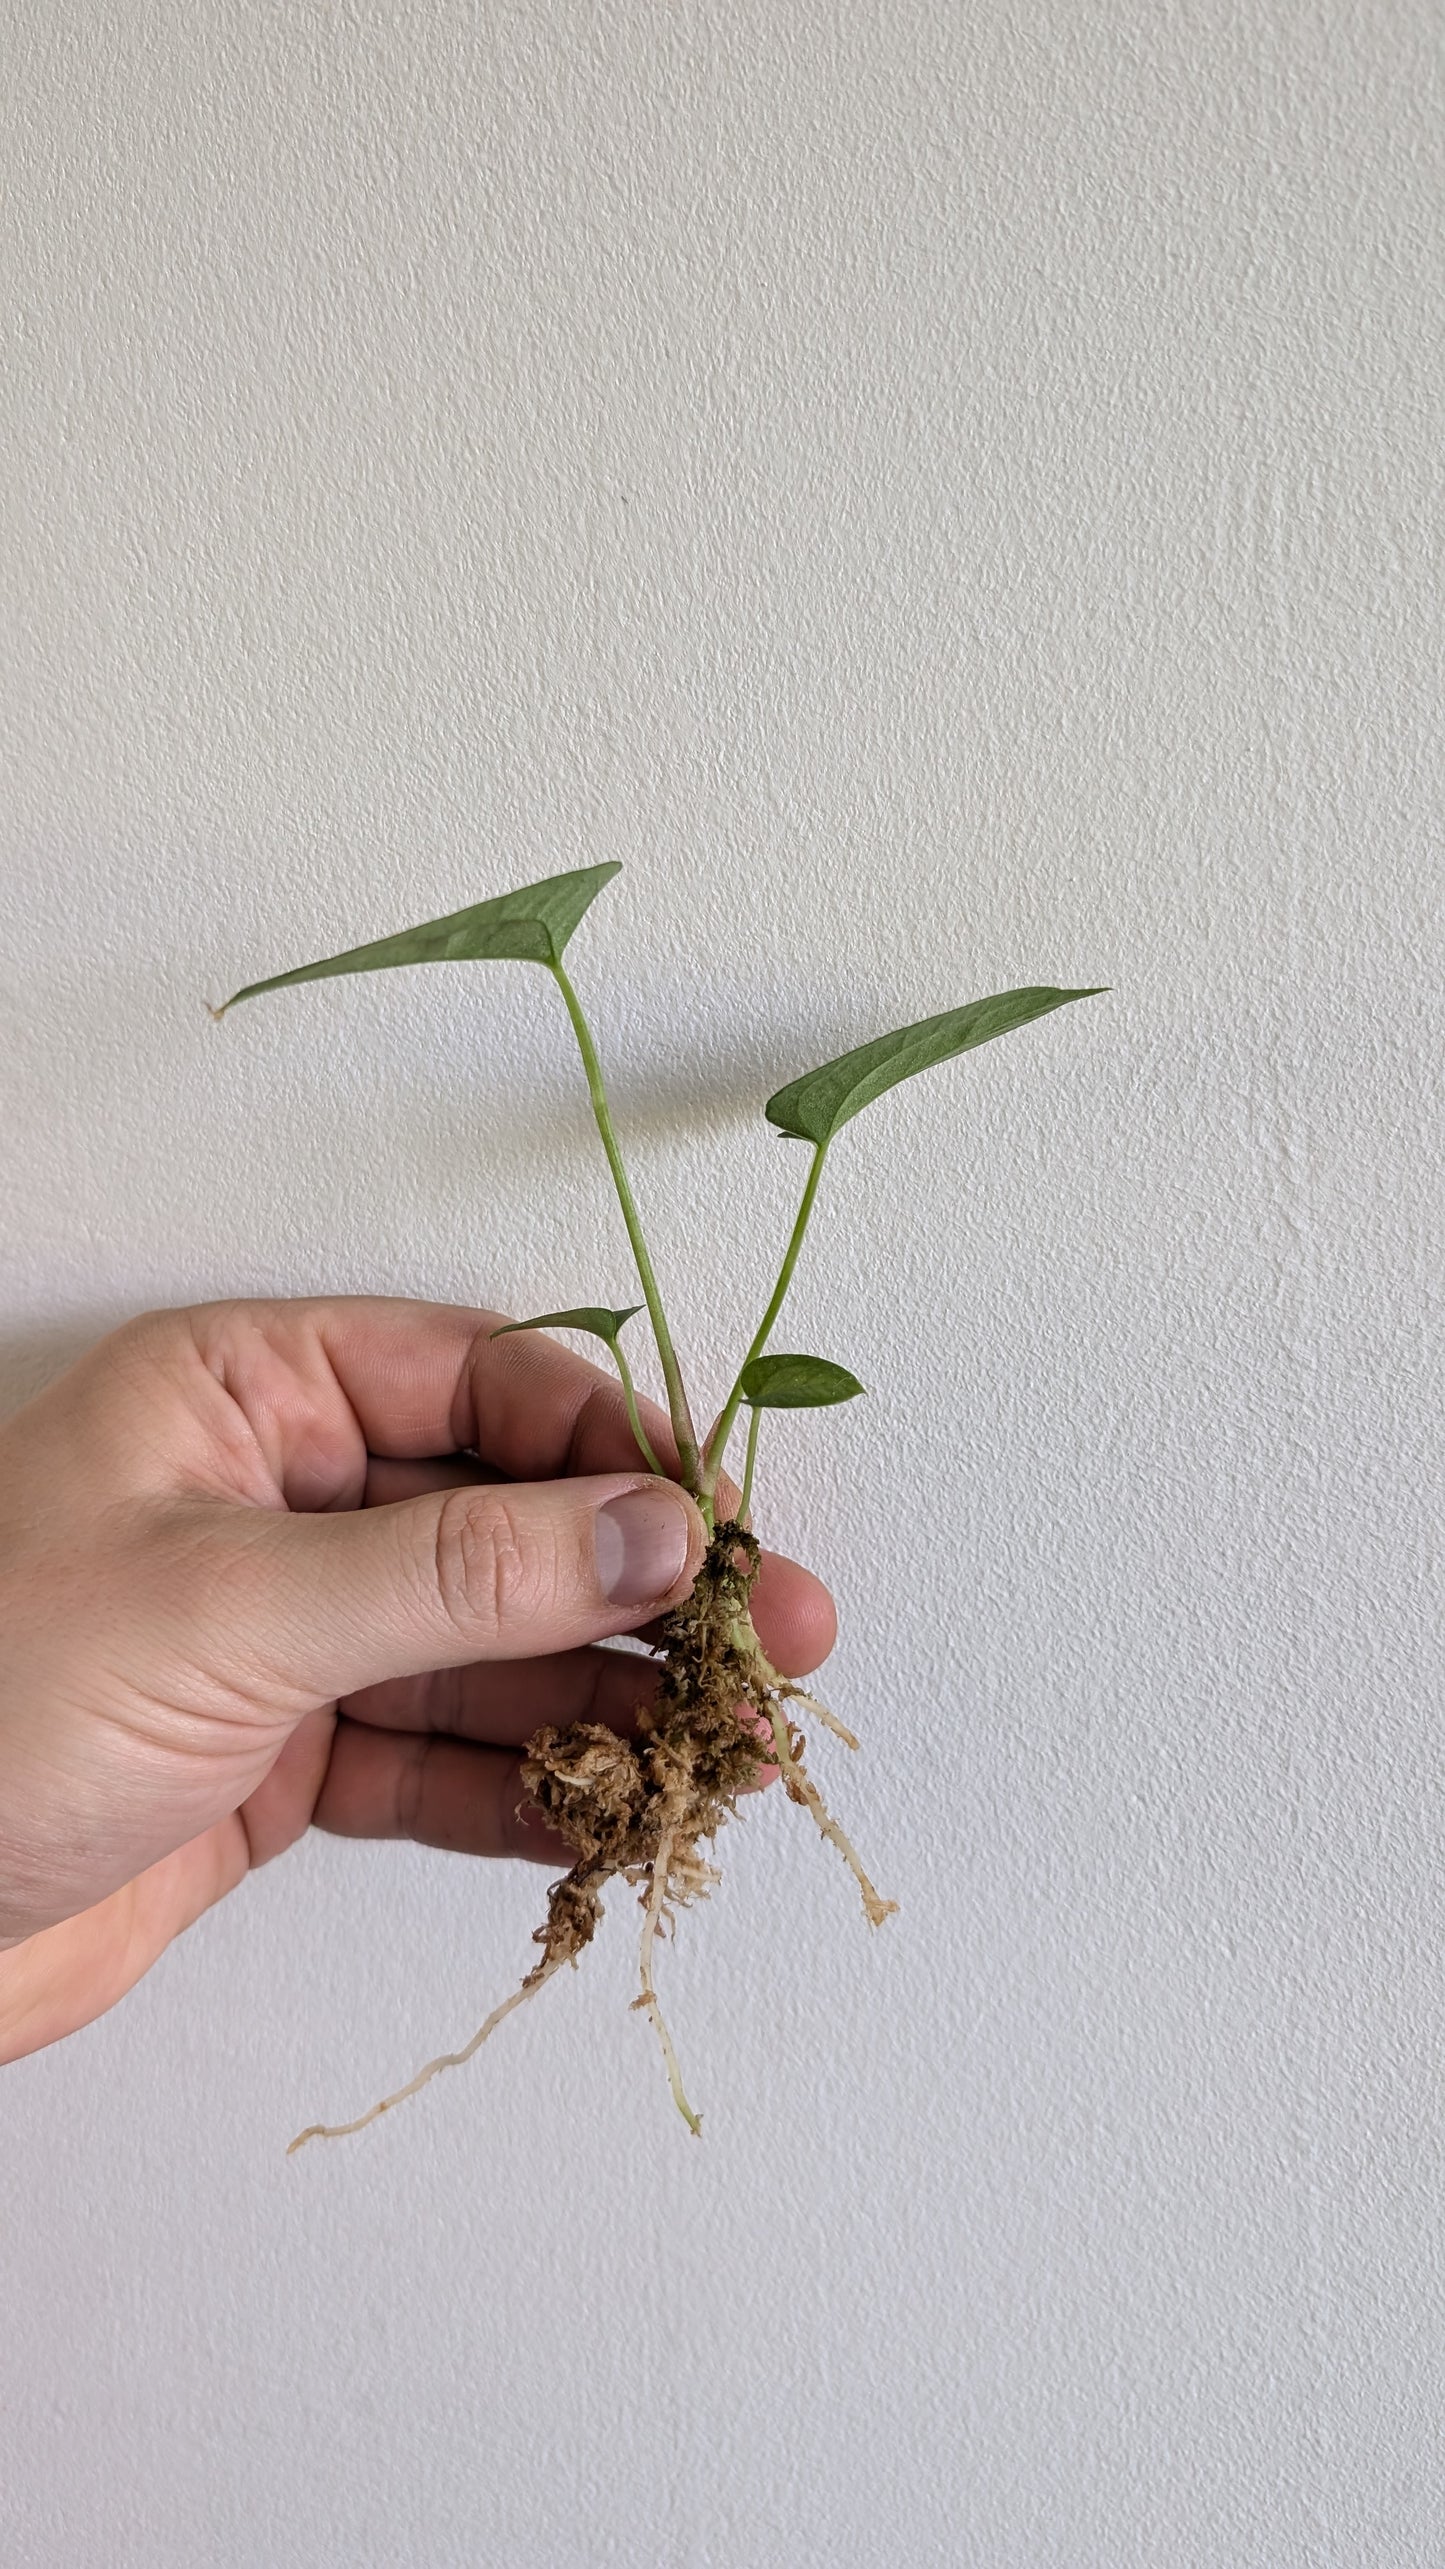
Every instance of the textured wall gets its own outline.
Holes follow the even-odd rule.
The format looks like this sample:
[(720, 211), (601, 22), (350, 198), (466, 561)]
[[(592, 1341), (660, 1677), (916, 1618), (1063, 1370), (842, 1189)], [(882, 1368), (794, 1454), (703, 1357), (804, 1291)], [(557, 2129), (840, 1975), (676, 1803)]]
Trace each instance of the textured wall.
[(713, 1390), (767, 1281), (799, 1169), (757, 1115), (781, 1077), (884, 1026), (1016, 980), (1109, 981), (1115, 992), (901, 1092), (839, 1146), (788, 1334), (856, 1365), (873, 1397), (771, 1437), (766, 1528), (835, 1583), (843, 1629), (828, 1685), (868, 1752), (825, 1769), (902, 1915), (871, 1941), (842, 1871), (779, 1797), (729, 1836), (725, 1890), (667, 1959), (670, 2009), (708, 2135), (687, 2141), (635, 2017), (628, 1921), (471, 2070), (347, 2149), (280, 2156), (300, 2120), (358, 2106), (473, 2023), (527, 1957), (537, 1880), (411, 1852), (309, 1844), (204, 1922), (116, 2015), (0, 2084), (0, 2549), (16, 2569), (474, 2569), (718, 2569), (1433, 2564), (1445, 2556), (1445, 1872), (1438, 1744), (1441, 1448), (1442, 31), (1430, 0), (1323, 7), (1232, 0), (679, 0), (334, 0), (4, 0), (0, 796), (6, 1203), (0, 1391), (11, 1402), (128, 1310), (235, 1290), (388, 1289), (510, 1302), (627, 1298), (628, 1270), (555, 1000), (526, 970), (332, 984), (211, 1027), (200, 1002), (247, 976), (572, 863), (626, 861), (576, 948), (685, 1341)]

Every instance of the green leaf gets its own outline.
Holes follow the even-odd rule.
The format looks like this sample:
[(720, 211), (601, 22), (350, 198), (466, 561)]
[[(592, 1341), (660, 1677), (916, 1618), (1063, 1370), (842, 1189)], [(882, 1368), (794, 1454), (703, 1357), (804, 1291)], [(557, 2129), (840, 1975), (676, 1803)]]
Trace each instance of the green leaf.
[(517, 1323), (507, 1324), (491, 1333), (492, 1337), (526, 1330), (565, 1327), (583, 1331), (602, 1340), (610, 1347), (616, 1348), (622, 1325), (645, 1306), (639, 1305), (620, 1309), (601, 1307), (583, 1307), (548, 1313)]
[(212, 1013), (218, 1018), (238, 1002), (262, 992), (342, 974), (443, 960), (518, 959), (555, 965), (594, 898), (621, 868), (615, 861), (550, 877), (529, 887), (497, 896), (383, 939), (246, 985)]
[(814, 1070), (776, 1092), (766, 1103), (766, 1118), (783, 1133), (821, 1145), (828, 1143), (841, 1126), (897, 1083), (1077, 999), (1101, 994), (1100, 990), (1029, 987), (1001, 993), (882, 1036)]
[(739, 1381), (744, 1401), (756, 1408), (801, 1408), (830, 1405), (862, 1394), (865, 1387), (849, 1371), (827, 1360), (803, 1354), (780, 1353), (756, 1357), (744, 1367)]

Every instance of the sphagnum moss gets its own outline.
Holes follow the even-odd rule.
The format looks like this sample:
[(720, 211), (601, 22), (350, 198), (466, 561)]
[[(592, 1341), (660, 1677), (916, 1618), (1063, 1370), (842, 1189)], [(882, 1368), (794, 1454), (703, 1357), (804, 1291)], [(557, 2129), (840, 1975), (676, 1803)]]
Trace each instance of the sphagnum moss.
[[(855, 1736), (801, 1687), (770, 1666), (753, 1624), (749, 1600), (760, 1557), (750, 1515), (760, 1418), (764, 1409), (821, 1407), (857, 1396), (864, 1387), (842, 1366), (810, 1355), (766, 1352), (803, 1243), (829, 1149), (845, 1123), (899, 1082), (1096, 991), (1037, 986), (1005, 991), (884, 1035), (792, 1081), (766, 1102), (773, 1128), (811, 1146), (802, 1200), (769, 1302), (712, 1428), (699, 1436), (613, 1122), (594, 1041), (562, 957), (590, 904), (620, 868), (607, 864), (561, 874), (357, 948), (246, 985), (212, 1015), (265, 992), (341, 974), (435, 961), (520, 960), (542, 964), (558, 985), (578, 1043), (598, 1130), (626, 1225), (644, 1301), (631, 1307), (577, 1306), (507, 1326), (578, 1329), (603, 1341), (616, 1362), (637, 1447), (652, 1473), (663, 1469), (643, 1428), (620, 1332), (645, 1307), (662, 1371), (683, 1483), (697, 1501), (709, 1530), (709, 1549), (689, 1597), (661, 1624), (659, 1685), (629, 1741), (596, 1722), (542, 1729), (528, 1742), (521, 1772), (526, 1794), (575, 1853), (570, 1869), (550, 1890), (539, 1961), (461, 2050), (430, 2062), (404, 2087), (347, 2125), (309, 2127), (290, 2146), (358, 2131), (415, 2093), (441, 2070), (467, 2062), (500, 2021), (592, 1941), (608, 1882), (619, 1879), (638, 1890), (643, 1910), (638, 2007), (654, 2024), (677, 2107), (694, 2133), (701, 2123), (688, 2101), (652, 1977), (656, 1938), (719, 1878), (704, 1852), (765, 1764), (778, 1768), (790, 1799), (806, 1807), (855, 1875), (870, 1924), (879, 1925), (897, 1906), (879, 1895), (805, 1767), (806, 1740), (791, 1716), (801, 1708), (855, 1749)], [(716, 1523), (718, 1484), (729, 1440), (743, 1406), (750, 1410), (742, 1496), (737, 1517)]]

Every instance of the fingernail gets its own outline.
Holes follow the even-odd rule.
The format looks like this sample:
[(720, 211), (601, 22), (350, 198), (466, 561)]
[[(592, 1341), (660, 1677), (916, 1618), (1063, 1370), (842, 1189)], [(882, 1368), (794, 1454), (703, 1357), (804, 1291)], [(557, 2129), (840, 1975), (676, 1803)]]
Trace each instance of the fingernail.
[(691, 1528), (683, 1495), (669, 1484), (659, 1483), (652, 1487), (637, 1489), (604, 1504), (595, 1518), (595, 1547), (599, 1580), (606, 1597), (615, 1604), (634, 1606), (667, 1595), (685, 1572)]

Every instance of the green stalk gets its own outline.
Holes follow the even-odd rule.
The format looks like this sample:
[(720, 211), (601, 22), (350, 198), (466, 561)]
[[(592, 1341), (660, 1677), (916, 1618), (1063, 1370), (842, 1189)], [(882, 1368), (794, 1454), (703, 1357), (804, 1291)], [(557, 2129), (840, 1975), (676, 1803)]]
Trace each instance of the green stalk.
[(620, 1203), (661, 1362), (683, 1479), (690, 1491), (699, 1491), (701, 1481), (701, 1456), (681, 1374), (632, 1191), (615, 1134), (596, 1048), (575, 992), (560, 960), (548, 965), (564, 999), (581, 1054), (593, 1110)]
[(742, 1376), (748, 1364), (762, 1352), (779, 1313), (794, 1272), (819, 1185), (829, 1143), (817, 1143), (805, 1189), (774, 1291), (719, 1418), (707, 1438), (703, 1461), (703, 1486), (709, 1497), (713, 1494), (729, 1437), (743, 1399)]
[(750, 1412), (746, 1451), (744, 1478), (738, 1514), (740, 1522), (746, 1525), (748, 1521), (756, 1458), (761, 1412), (755, 1404)]
[(619, 1338), (613, 1341), (612, 1352), (616, 1361), (627, 1407), (629, 1421), (636, 1441), (651, 1471), (664, 1478), (663, 1468), (642, 1426), (632, 1374)]

